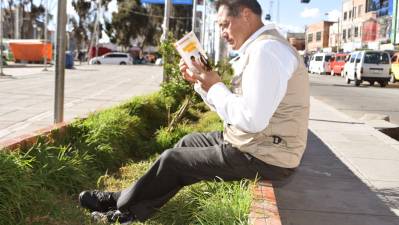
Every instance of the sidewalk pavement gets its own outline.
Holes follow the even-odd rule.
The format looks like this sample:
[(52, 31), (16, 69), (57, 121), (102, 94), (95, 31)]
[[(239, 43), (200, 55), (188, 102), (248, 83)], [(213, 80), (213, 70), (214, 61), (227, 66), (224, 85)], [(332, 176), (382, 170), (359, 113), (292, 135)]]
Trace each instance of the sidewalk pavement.
[[(133, 97), (150, 93), (159, 90), (159, 85), (162, 80), (162, 67), (147, 65), (128, 65), (124, 66), (116, 65), (76, 65), (74, 69), (65, 71), (65, 84), (64, 121), (70, 121), (77, 117), (84, 117), (90, 113), (98, 110), (116, 105)], [(48, 71), (43, 71), (43, 67), (33, 65), (19, 67), (5, 68), (4, 72), (13, 77), (0, 79), (0, 143), (22, 135), (31, 133), (39, 129), (47, 127), (53, 123), (54, 107), (54, 66), (48, 68)]]
[(399, 142), (385, 135), (368, 125), (347, 116), (324, 103), (311, 97), (310, 127), (308, 145), (301, 165), (291, 179), (284, 184), (277, 184), (275, 190), (277, 202), (283, 225), (399, 225)]

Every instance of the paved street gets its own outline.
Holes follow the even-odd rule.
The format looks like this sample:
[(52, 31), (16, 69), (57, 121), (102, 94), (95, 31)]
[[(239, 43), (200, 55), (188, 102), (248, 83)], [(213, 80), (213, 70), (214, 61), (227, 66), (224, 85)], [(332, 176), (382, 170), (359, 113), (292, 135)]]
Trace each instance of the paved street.
[(368, 82), (364, 82), (360, 87), (356, 87), (352, 84), (348, 85), (343, 77), (324, 75), (316, 75), (310, 74), (311, 88), (311, 95), (317, 99), (322, 101), (355, 119), (360, 119), (365, 114), (378, 114), (389, 115), (392, 123), (399, 125), (399, 84), (390, 84), (387, 88), (382, 88), (377, 85), (371, 87)]
[[(162, 79), (162, 67), (154, 66), (135, 65), (129, 66), (120, 66), (102, 65), (98, 66), (84, 65), (81, 66), (77, 65), (75, 70), (66, 70), (65, 89), (65, 120), (67, 121), (79, 116), (84, 116), (96, 110), (112, 106), (137, 95), (142, 95), (157, 90)], [(0, 79), (0, 141), (25, 134), (47, 126), (52, 124), (53, 120), (54, 97), (54, 67), (50, 68), (48, 72), (43, 72), (41, 67), (29, 66), (31, 67), (11, 68), (7, 68), (3, 71), (8, 75), (12, 75), (12, 78), (4, 78)]]

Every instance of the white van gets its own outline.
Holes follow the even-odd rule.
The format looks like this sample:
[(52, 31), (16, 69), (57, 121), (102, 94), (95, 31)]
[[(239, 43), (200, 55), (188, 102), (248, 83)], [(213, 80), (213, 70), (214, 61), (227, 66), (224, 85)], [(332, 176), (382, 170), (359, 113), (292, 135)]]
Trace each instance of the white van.
[(328, 72), (330, 72), (329, 62), (333, 55), (332, 53), (315, 53), (311, 58), (309, 63), (309, 67), (308, 69), (310, 73), (324, 74)]
[(356, 51), (350, 54), (350, 58), (346, 63), (343, 71), (347, 84), (350, 84), (351, 81), (354, 81), (355, 86), (359, 86), (364, 80), (370, 83), (370, 85), (374, 85), (375, 81), (379, 83), (381, 87), (385, 87), (388, 83), (390, 79), (390, 57), (387, 52), (371, 50), (365, 50), (361, 51)]

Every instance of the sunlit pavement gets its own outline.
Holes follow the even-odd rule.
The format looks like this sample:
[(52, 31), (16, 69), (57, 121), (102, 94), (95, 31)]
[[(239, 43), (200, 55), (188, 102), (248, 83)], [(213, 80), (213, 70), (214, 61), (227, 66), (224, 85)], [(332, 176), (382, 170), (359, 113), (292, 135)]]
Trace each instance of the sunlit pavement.
[[(162, 80), (162, 67), (150, 65), (130, 65), (126, 66), (114, 65), (81, 65), (77, 64), (74, 69), (66, 70), (65, 75), (65, 103), (64, 118), (66, 122), (76, 117), (82, 117), (94, 111), (112, 106), (124, 101), (134, 96), (147, 94), (155, 91), (159, 89), (159, 85)], [(22, 65), (4, 69), (4, 73), (9, 76), (0, 79), (0, 141), (34, 131), (52, 124), (53, 123), (54, 101), (54, 85), (55, 81), (54, 66), (50, 67), (47, 71), (43, 71), (43, 67), (36, 65)]]

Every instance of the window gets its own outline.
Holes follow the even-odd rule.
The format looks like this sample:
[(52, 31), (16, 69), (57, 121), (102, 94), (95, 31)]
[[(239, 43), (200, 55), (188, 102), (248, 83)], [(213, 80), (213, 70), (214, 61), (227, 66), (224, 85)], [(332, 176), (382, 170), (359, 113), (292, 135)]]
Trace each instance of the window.
[(387, 53), (379, 52), (368, 52), (365, 54), (364, 63), (367, 64), (389, 64), (389, 57)]
[(358, 8), (358, 16), (361, 16), (362, 12), (362, 10), (363, 6), (361, 5), (359, 5)]
[(352, 9), (353, 13), (351, 14), (353, 14), (353, 18), (357, 17), (356, 16), (356, 7), (353, 7), (353, 11)]
[(316, 35), (316, 41), (320, 41), (321, 39), (321, 32), (317, 32)]
[(356, 58), (356, 63), (360, 63), (362, 55), (362, 53), (359, 53)]
[(351, 31), (350, 27), (347, 31), (348, 40), (350, 37), (351, 39)]
[(352, 11), (353, 10), (349, 11), (349, 19), (351, 19), (352, 15)]
[(127, 55), (125, 54), (115, 54), (115, 56), (113, 57), (120, 58), (127, 58)]
[(398, 57), (397, 56), (396, 54), (395, 56), (393, 56), (391, 61), (392, 63), (396, 62)]
[(344, 20), (348, 19), (347, 18), (347, 12), (344, 12)]
[(343, 29), (343, 33), (342, 37), (345, 41), (346, 37), (346, 31), (347, 30)]
[(313, 40), (313, 34), (311, 33), (309, 34), (308, 35), (308, 43), (312, 42)]
[(354, 32), (354, 37), (358, 37), (358, 31), (359, 31), (358, 27), (355, 27)]
[(354, 63), (356, 55), (357, 54), (352, 54), (350, 58), (350, 63)]
[(316, 56), (315, 59), (315, 61), (322, 61), (323, 60), (323, 56)]
[(325, 62), (329, 62), (332, 57), (331, 55), (326, 55), (325, 58)]

